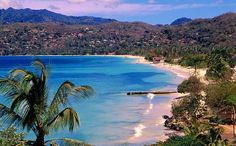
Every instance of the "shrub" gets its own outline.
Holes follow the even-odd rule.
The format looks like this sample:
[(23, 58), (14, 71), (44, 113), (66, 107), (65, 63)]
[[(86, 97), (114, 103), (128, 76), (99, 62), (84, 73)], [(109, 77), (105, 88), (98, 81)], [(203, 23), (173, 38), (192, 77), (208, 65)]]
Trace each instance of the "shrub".
[(222, 82), (218, 84), (208, 85), (207, 89), (206, 87), (206, 92), (207, 96), (206, 99), (206, 103), (209, 107), (215, 111), (217, 111), (221, 110), (221, 109), (226, 107), (225, 102), (226, 98), (230, 95), (236, 95), (236, 83), (234, 82)]
[(210, 66), (207, 70), (206, 75), (208, 79), (217, 80), (230, 80), (233, 74), (233, 70), (229, 67), (227, 63), (222, 61), (220, 61)]
[(180, 65), (185, 66), (189, 66), (199, 68), (203, 68), (207, 67), (207, 64), (206, 55), (200, 55), (202, 54), (198, 55), (194, 55), (193, 54), (186, 56), (182, 58), (179, 62)]
[(170, 137), (167, 141), (163, 142), (160, 142), (156, 144), (150, 146), (205, 146), (201, 143), (200, 142), (200, 141), (195, 139), (194, 137), (190, 136), (174, 136)]
[(5, 129), (2, 131), (0, 131), (0, 145), (3, 146), (11, 146), (21, 144), (22, 146), (24, 145), (22, 141), (25, 135), (24, 133), (16, 133), (17, 130), (16, 127), (12, 126), (10, 127), (9, 127)]
[(179, 85), (177, 90), (178, 90), (179, 93), (192, 93), (197, 94), (201, 92), (204, 88), (204, 84), (200, 82), (200, 81), (196, 76), (193, 76), (189, 77), (189, 79), (184, 81)]

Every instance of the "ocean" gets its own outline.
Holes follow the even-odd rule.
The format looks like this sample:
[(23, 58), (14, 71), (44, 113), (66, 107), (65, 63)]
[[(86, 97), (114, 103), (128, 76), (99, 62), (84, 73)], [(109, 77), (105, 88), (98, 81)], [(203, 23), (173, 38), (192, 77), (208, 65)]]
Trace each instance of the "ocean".
[[(18, 68), (32, 69), (31, 64), (34, 59), (39, 58), (49, 67), (49, 76), (48, 85), (50, 96), (49, 100), (52, 99), (52, 95), (56, 92), (57, 88), (66, 80), (70, 81), (78, 85), (90, 85), (95, 89), (96, 95), (90, 99), (86, 100), (79, 100), (79, 102), (72, 102), (71, 105), (79, 114), (81, 122), (81, 126), (72, 133), (65, 129), (62, 129), (47, 136), (46, 139), (66, 137), (64, 138), (73, 138), (81, 140), (97, 146), (129, 144), (140, 145), (155, 142), (159, 138), (163, 137), (164, 133), (163, 121), (162, 116), (170, 113), (168, 111), (172, 97), (168, 96), (155, 96), (153, 99), (146, 96), (128, 96), (125, 94), (129, 91), (147, 91), (157, 89), (161, 90), (164, 89), (176, 90), (177, 83), (175, 74), (162, 70), (146, 64), (137, 64), (133, 58), (105, 56), (42, 56), (38, 57), (30, 56), (8, 56), (4, 57), (0, 57), (0, 74), (2, 77), (7, 75), (11, 69)], [(35, 138), (33, 133), (29, 133), (26, 138), (33, 139)]]

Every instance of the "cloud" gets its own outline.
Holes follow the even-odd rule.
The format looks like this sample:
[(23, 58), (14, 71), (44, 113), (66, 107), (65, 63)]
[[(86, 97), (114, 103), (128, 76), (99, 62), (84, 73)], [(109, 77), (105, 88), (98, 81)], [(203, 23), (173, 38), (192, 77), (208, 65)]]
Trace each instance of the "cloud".
[(53, 5), (49, 5), (48, 8), (52, 10), (60, 10), (60, 8)]
[(99, 3), (102, 4), (100, 3), (107, 4), (116, 4), (120, 3), (120, 0), (66, 0), (67, 2), (72, 3), (89, 3), (87, 2)]
[(216, 0), (215, 3), (218, 4), (224, 3), (224, 0)]
[(0, 0), (0, 8), (5, 8), (10, 6), (10, 1), (8, 0)]
[(93, 4), (91, 5), (103, 6), (105, 8), (113, 8), (118, 6), (116, 5), (118, 5), (122, 2), (119, 0), (64, 0), (71, 4), (80, 4), (78, 5), (84, 4), (89, 5)]
[(20, 0), (0, 0), (0, 8), (6, 8), (10, 7), (17, 8), (22, 8), (23, 6)]
[[(39, 9), (49, 9), (55, 12), (64, 14), (76, 16), (87, 15), (101, 16), (110, 17), (115, 18), (113, 17), (120, 16), (118, 17), (125, 16), (127, 17), (132, 16), (139, 16), (150, 15), (155, 14), (159, 12), (166, 11), (181, 10), (188, 9), (203, 8), (216, 7), (226, 5), (218, 2), (224, 1), (222, 0), (215, 0), (211, 3), (189, 3), (171, 4), (173, 3), (160, 4), (155, 0), (146, 0), (147, 3), (138, 3), (140, 2), (132, 3), (125, 2), (122, 0), (33, 0), (35, 1), (30, 0), (18, 0), (18, 3), (21, 1), (24, 7), (24, 8)], [(15, 4), (11, 2), (15, 1), (16, 2), (17, 0), (0, 0), (0, 7), (6, 8)]]
[(156, 0), (148, 0), (148, 3), (152, 4), (156, 3)]
[(71, 15), (105, 15), (111, 17), (109, 16), (117, 15), (121, 16), (123, 15), (127, 16), (128, 15), (132, 16), (133, 15), (141, 15), (152, 14), (157, 12), (166, 11), (180, 10), (185, 9), (191, 9), (207, 7), (214, 7), (218, 5), (214, 3), (210, 4), (199, 3), (187, 4), (179, 4), (175, 5), (169, 4), (147, 3), (149, 4), (133, 3), (120, 3), (114, 7), (107, 7), (103, 4), (99, 3), (81, 3), (78, 5), (72, 5), (69, 7), (62, 10), (61, 13), (65, 13)]
[(68, 2), (73, 3), (83, 3), (89, 1), (87, 0), (67, 0)]

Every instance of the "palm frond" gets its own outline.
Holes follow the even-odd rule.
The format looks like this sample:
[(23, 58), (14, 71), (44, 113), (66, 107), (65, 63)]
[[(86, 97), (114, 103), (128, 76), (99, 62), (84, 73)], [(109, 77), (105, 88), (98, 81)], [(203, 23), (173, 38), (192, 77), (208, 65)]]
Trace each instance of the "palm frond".
[(11, 97), (19, 93), (20, 89), (20, 87), (19, 83), (14, 80), (7, 78), (1, 78), (0, 81), (0, 93), (4, 95), (3, 96), (7, 97)]
[(90, 97), (94, 95), (95, 92), (93, 88), (89, 86), (83, 85), (85, 86), (79, 86), (74, 88), (75, 92), (71, 93), (74, 95), (72, 96), (84, 98), (85, 99)]
[(10, 109), (13, 111), (18, 108), (19, 108), (20, 105), (26, 100), (27, 100), (27, 96), (23, 93), (19, 93), (21, 94), (17, 94), (13, 97)]
[(14, 69), (10, 71), (9, 78), (11, 78), (11, 79), (24, 77), (25, 75), (29, 74), (29, 72), (23, 69)]
[(23, 81), (31, 81), (35, 83), (36, 83), (36, 77), (33, 72), (27, 70), (21, 69), (13, 69), (10, 73), (9, 78), (17, 81), (20, 83)]
[(54, 115), (58, 114), (59, 110), (59, 105), (61, 104), (65, 106), (66, 106), (68, 96), (70, 96), (73, 90), (74, 84), (73, 84), (69, 82), (64, 82), (58, 89), (49, 107), (47, 117), (48, 118), (52, 117)]
[[(26, 111), (23, 118), (22, 122), (22, 126), (25, 130), (25, 127), (27, 131), (30, 131), (35, 125), (37, 121), (36, 122), (36, 118), (35, 114), (36, 115), (34, 111), (34, 108), (33, 110), (30, 106), (29, 108), (26, 108), (25, 111)], [(27, 111), (28, 109), (28, 113)]]
[(73, 131), (76, 126), (80, 126), (80, 121), (79, 117), (76, 112), (77, 111), (75, 111), (71, 108), (66, 108), (57, 115), (49, 122), (47, 123), (47, 127), (50, 129), (58, 130), (61, 127), (68, 127), (69, 129), (69, 131)]
[(65, 81), (59, 88), (54, 97), (49, 107), (48, 112), (49, 117), (53, 116), (50, 114), (57, 114), (59, 110), (59, 105), (64, 105), (64, 107), (66, 107), (68, 103), (68, 98), (69, 96), (73, 96), (77, 98), (81, 97), (82, 98), (87, 98), (94, 94), (94, 90), (89, 86), (81, 86), (77, 87), (72, 83), (68, 81)]
[(2, 104), (0, 104), (0, 120), (1, 118), (4, 122), (5, 123), (9, 124), (9, 125), (13, 124), (17, 124), (21, 122), (22, 118), (21, 116), (20, 116), (16, 113), (6, 106)]
[(46, 81), (48, 75), (48, 72), (45, 65), (40, 61), (42, 60), (37, 59), (31, 64), (37, 68), (39, 68), (41, 71), (41, 79), (43, 82), (47, 82)]

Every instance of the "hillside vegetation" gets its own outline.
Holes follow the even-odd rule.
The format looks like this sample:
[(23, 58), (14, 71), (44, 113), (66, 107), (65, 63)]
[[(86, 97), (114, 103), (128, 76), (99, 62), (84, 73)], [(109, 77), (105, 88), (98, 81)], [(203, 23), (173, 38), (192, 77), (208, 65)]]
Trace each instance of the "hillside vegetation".
[(232, 52), (235, 52), (236, 44), (236, 13), (227, 13), (211, 19), (197, 19), (182, 25), (173, 26), (167, 25), (158, 27), (143, 23), (112, 22), (111, 23), (92, 26), (86, 25), (69, 25), (49, 22), (39, 23), (23, 23), (5, 24), (0, 26), (0, 55), (16, 55), (57, 54), (66, 54), (70, 55), (81, 54), (106, 54), (110, 53), (121, 54), (137, 54), (141, 55), (152, 50), (158, 51), (159, 55), (177, 57), (189, 53), (196, 54), (209, 53), (212, 48), (219, 48), (223, 47), (226, 48)]

